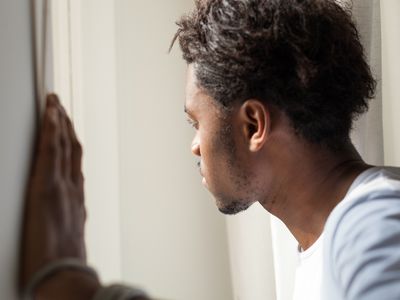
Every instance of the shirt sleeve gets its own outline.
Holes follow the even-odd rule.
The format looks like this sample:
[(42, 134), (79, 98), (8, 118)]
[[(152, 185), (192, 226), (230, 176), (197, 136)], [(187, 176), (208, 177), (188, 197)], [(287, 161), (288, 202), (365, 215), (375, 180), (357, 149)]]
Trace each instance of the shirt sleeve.
[(352, 206), (343, 214), (338, 222), (333, 238), (331, 250), (334, 276), (346, 300), (389, 300), (400, 299), (400, 198), (394, 198), (390, 199), (374, 198)]
[(100, 290), (96, 292), (95, 297), (91, 300), (142, 300), (149, 299), (145, 292), (139, 289), (122, 285), (116, 284), (100, 288)]

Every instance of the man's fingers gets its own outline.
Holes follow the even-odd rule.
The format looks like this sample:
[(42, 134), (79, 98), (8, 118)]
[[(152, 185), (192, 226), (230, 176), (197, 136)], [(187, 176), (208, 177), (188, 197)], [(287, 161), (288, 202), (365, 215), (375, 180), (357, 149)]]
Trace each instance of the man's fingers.
[(71, 121), (59, 101), (56, 95), (52, 94), (47, 96), (47, 103), (43, 121), (43, 126), (40, 139), (40, 152), (44, 154), (39, 161), (54, 174), (62, 175), (70, 179), (77, 184), (81, 184), (83, 180), (81, 169), (82, 153), (82, 147), (78, 140)]
[(66, 178), (71, 178), (71, 168), (72, 170), (71, 163), (72, 163), (71, 156), (71, 144), (72, 142), (69, 135), (67, 121), (68, 117), (64, 109), (61, 105), (62, 104), (58, 104), (59, 115), (60, 119), (60, 140), (61, 150), (60, 148), (61, 156), (61, 171), (65, 179)]
[(48, 175), (54, 178), (58, 176), (62, 176), (69, 179), (74, 183), (83, 187), (83, 178), (81, 169), (82, 165), (82, 147), (78, 140), (71, 121), (59, 101), (56, 95), (52, 94), (47, 96), (47, 103), (43, 121), (43, 125), (40, 136), (39, 158), (37, 163), (38, 167), (43, 167), (49, 170)]
[(47, 96), (47, 102), (46, 107), (43, 118), (41, 131), (39, 138), (39, 147), (38, 158), (36, 168), (44, 168), (50, 176), (54, 176), (59, 171), (60, 167), (60, 119), (59, 112), (57, 108), (57, 103), (58, 101), (56, 97)]
[(73, 182), (80, 184), (82, 183), (83, 179), (82, 172), (81, 167), (82, 169), (82, 147), (77, 137), (72, 123), (70, 119), (68, 118), (67, 117), (66, 121), (69, 137), (69, 138), (71, 142), (71, 174)]

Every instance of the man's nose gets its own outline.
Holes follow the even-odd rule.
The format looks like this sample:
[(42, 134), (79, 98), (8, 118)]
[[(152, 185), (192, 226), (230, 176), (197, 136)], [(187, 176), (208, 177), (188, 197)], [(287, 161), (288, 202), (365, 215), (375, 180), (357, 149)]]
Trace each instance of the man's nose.
[(201, 156), (200, 145), (200, 140), (198, 136), (198, 134), (197, 133), (193, 140), (191, 146), (191, 150), (193, 154), (197, 156)]

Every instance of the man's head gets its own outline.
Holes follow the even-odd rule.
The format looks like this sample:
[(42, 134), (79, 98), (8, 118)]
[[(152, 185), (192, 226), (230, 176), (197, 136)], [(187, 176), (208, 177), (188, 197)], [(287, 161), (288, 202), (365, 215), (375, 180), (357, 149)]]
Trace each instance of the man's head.
[[(194, 142), (199, 144), (199, 149), (193, 152), (202, 158), (202, 166), (209, 188), (219, 201), (220, 211), (235, 213), (260, 200), (261, 194), (272, 193), (268, 184), (264, 187), (256, 181), (272, 180), (273, 169), (266, 172), (258, 171), (259, 156), (265, 156), (265, 148), (280, 139), (269, 139), (271, 130), (277, 127), (274, 122), (284, 117), (288, 122), (287, 131), (305, 142), (335, 152), (348, 142), (353, 120), (368, 107), (367, 101), (374, 96), (375, 83), (365, 59), (357, 30), (348, 12), (334, 0), (204, 0), (196, 2), (196, 8), (191, 14), (182, 18), (178, 23), (179, 29), (177, 34), (184, 58), (189, 65), (187, 106), (191, 111), (202, 110), (204, 116)], [(204, 149), (205, 140), (209, 141), (210, 149)], [(208, 108), (208, 115), (203, 112)]]

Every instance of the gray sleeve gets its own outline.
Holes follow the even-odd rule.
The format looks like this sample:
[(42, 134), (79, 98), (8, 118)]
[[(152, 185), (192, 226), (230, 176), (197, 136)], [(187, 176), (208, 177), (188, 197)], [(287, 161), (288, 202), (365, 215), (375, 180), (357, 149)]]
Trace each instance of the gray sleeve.
[(112, 285), (104, 287), (103, 287), (97, 292), (92, 300), (126, 300), (145, 299), (149, 299), (145, 292), (139, 289), (126, 286), (122, 285), (120, 285), (114, 284), (116, 285)]
[(333, 237), (331, 250), (334, 275), (346, 300), (384, 300), (400, 299), (400, 199), (381, 199), (370, 199), (359, 205), (352, 206), (340, 218)]

